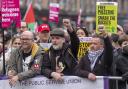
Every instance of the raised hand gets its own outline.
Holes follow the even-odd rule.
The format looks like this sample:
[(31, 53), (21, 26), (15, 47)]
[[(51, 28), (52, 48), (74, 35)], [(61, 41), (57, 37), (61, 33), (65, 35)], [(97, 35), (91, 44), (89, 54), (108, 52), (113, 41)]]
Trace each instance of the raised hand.
[(68, 31), (72, 32), (73, 30), (70, 19), (63, 19), (63, 24), (67, 29)]
[(107, 35), (107, 31), (106, 33), (105, 26), (103, 25), (98, 25), (99, 36), (100, 35), (102, 37), (106, 37)]

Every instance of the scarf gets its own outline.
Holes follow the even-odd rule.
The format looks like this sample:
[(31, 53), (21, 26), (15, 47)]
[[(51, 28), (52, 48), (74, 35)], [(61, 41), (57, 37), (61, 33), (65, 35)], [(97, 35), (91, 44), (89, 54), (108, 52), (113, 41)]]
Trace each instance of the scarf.
[(89, 51), (88, 56), (88, 57), (91, 63), (91, 71), (93, 69), (98, 58), (98, 57), (102, 54), (103, 50), (99, 50), (97, 51)]
[(39, 48), (39, 47), (35, 42), (32, 46), (32, 53), (31, 54), (33, 58), (36, 54)]

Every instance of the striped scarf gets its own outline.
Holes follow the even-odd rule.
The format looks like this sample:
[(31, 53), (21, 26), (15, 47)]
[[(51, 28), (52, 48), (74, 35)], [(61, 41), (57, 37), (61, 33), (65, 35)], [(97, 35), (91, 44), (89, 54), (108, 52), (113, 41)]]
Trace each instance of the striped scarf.
[(91, 63), (91, 69), (93, 69), (96, 61), (101, 54), (102, 54), (103, 50), (102, 48), (102, 50), (94, 51), (89, 51), (88, 56)]

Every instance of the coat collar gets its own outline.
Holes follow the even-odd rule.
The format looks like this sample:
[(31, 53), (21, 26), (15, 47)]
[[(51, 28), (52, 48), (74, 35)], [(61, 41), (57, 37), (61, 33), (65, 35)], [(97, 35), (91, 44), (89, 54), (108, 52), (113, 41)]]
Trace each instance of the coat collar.
[[(32, 46), (31, 57), (32, 55), (31, 61), (33, 61), (36, 54), (37, 54), (39, 47), (36, 43), (33, 43)], [(19, 49), (19, 53), (22, 57), (23, 56), (23, 52), (21, 48)]]

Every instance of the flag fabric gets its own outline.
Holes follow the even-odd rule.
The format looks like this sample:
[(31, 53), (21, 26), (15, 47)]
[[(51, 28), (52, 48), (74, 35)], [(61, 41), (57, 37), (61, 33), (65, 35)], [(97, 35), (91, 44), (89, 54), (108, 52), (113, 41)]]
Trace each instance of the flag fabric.
[(28, 8), (24, 17), (24, 20), (27, 24), (30, 31), (34, 32), (35, 30), (35, 17), (34, 10), (32, 4), (32, 2), (31, 2), (28, 7)]
[(32, 5), (32, 1), (29, 5), (24, 18), (25, 22), (30, 23), (31, 23), (35, 22), (35, 18), (34, 11)]
[(29, 23), (27, 24), (29, 31), (34, 32), (36, 32), (37, 27), (37, 23), (33, 22), (34, 23)]

